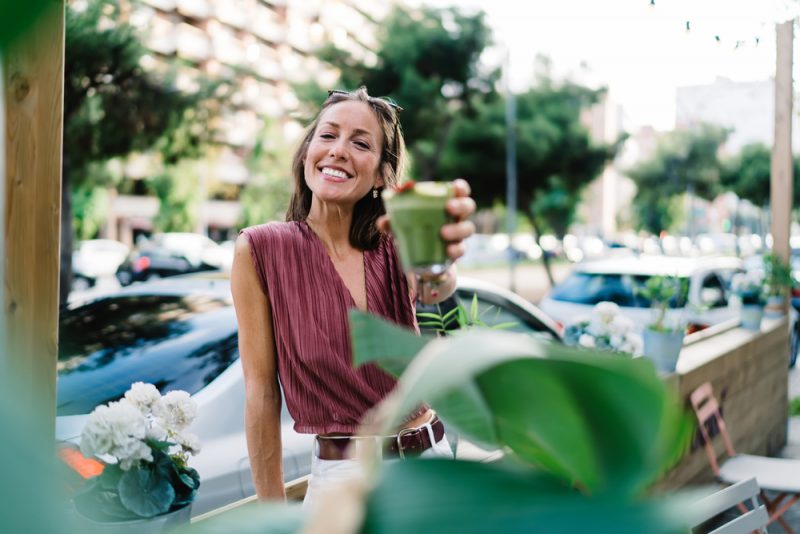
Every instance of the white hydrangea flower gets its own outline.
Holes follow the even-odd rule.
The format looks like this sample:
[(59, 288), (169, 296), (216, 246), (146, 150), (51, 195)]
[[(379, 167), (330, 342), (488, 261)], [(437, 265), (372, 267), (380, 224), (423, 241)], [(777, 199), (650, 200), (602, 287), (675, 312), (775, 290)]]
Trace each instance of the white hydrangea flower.
[(181, 446), (185, 450), (192, 454), (197, 454), (201, 451), (201, 446), (199, 438), (196, 434), (186, 432), (184, 433), (180, 433), (175, 436), (175, 440), (177, 444)]
[(637, 355), (642, 354), (643, 350), (643, 339), (639, 334), (635, 333), (629, 333), (626, 337), (624, 342), (620, 346), (619, 350), (630, 354)]
[(596, 344), (595, 341), (595, 337), (588, 334), (584, 334), (579, 337), (578, 342), (579, 346), (590, 348), (594, 348)]
[(186, 391), (175, 390), (164, 395), (161, 405), (164, 411), (159, 416), (160, 421), (166, 429), (178, 433), (189, 426), (193, 421), (197, 414), (197, 404)]
[(140, 382), (135, 382), (125, 394), (125, 398), (140, 410), (143, 414), (148, 415), (152, 413), (157, 414), (160, 410), (160, 406), (162, 399), (161, 395), (157, 388), (152, 384)]
[(634, 324), (632, 320), (622, 315), (616, 315), (609, 324), (609, 329), (613, 335), (624, 336), (630, 332), (634, 330)]
[(598, 317), (600, 321), (606, 324), (610, 324), (614, 319), (620, 313), (619, 306), (612, 302), (604, 301), (595, 305), (593, 311), (593, 315)]
[(118, 459), (123, 470), (129, 469), (131, 465), (140, 460), (153, 461), (152, 453), (149, 447), (143, 441), (146, 435), (147, 423), (146, 417), (129, 401), (123, 399), (117, 402), (110, 403), (106, 406), (98, 406), (90, 415), (81, 435), (81, 451), (85, 456), (102, 455), (111, 455)]

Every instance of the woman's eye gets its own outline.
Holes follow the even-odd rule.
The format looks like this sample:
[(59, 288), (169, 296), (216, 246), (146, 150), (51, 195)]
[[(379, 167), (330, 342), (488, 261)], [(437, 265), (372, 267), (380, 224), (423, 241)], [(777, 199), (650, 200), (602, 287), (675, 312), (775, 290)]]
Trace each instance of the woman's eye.
[(370, 147), (371, 146), (367, 143), (363, 141), (356, 141), (355, 144), (360, 148), (365, 149), (369, 149)]
[(330, 133), (324, 133), (320, 134), (320, 137), (324, 139), (333, 139), (334, 137), (334, 135)]

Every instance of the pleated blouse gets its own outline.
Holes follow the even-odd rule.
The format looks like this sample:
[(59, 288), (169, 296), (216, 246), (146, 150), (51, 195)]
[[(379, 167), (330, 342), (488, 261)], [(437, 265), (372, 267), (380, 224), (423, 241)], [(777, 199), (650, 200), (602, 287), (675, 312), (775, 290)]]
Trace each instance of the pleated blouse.
[[(270, 302), (279, 377), (289, 412), (295, 421), (294, 428), (298, 433), (354, 433), (367, 411), (385, 397), (395, 385), (395, 379), (372, 363), (354, 368), (347, 312), (356, 306), (351, 294), (341, 278), (321, 241), (305, 222), (266, 223), (241, 230), (249, 239), (253, 258), (261, 285)], [(377, 249), (363, 252), (368, 312), (418, 331), (412, 298), (392, 238), (384, 234)], [(414, 417), (425, 411), (424, 405), (409, 417)]]

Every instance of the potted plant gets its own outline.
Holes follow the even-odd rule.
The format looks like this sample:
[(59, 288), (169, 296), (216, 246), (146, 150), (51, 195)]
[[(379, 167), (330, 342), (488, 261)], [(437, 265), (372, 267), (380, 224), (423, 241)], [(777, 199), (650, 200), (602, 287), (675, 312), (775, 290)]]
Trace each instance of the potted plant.
[(782, 260), (776, 253), (770, 252), (764, 256), (764, 265), (766, 292), (766, 307), (765, 311), (772, 316), (780, 316), (784, 314), (783, 304), (788, 291), (793, 287), (794, 283), (790, 265)]
[(669, 318), (668, 311), (669, 307), (682, 307), (687, 298), (688, 288), (688, 280), (674, 276), (652, 276), (642, 287), (637, 290), (637, 294), (649, 302), (654, 314), (654, 320), (644, 328), (643, 339), (644, 355), (652, 360), (658, 369), (667, 372), (674, 372), (683, 343), (685, 332), (685, 324), (681, 317), (675, 316)]
[(733, 292), (739, 299), (741, 303), (740, 315), (742, 328), (753, 330), (759, 330), (762, 318), (764, 314), (764, 306), (766, 301), (765, 280), (764, 275), (759, 272), (752, 271), (747, 273), (739, 273), (733, 277), (731, 287)]
[(643, 348), (642, 336), (635, 332), (634, 322), (621, 314), (618, 305), (612, 302), (600, 302), (594, 306), (590, 317), (581, 318), (566, 327), (563, 335), (564, 341), (567, 345), (604, 350), (629, 355), (641, 355)]
[(74, 505), (81, 520), (102, 531), (119, 532), (159, 531), (166, 527), (188, 522), (192, 503), (200, 483), (198, 473), (188, 465), (188, 455), (198, 453), (200, 447), (196, 436), (187, 431), (197, 412), (197, 405), (185, 391), (172, 391), (162, 396), (154, 385), (137, 382), (125, 394), (124, 398), (98, 407), (91, 413), (82, 431), (80, 444), (81, 452), (87, 457), (97, 456), (105, 466), (101, 474), (89, 480), (86, 487), (73, 498)]

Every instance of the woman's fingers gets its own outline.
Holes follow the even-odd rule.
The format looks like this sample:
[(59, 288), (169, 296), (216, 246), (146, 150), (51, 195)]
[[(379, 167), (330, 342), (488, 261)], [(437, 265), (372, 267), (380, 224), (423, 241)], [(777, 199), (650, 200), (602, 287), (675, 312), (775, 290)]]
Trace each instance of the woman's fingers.
[(440, 233), (443, 240), (449, 242), (456, 242), (461, 241), (473, 235), (475, 231), (475, 225), (470, 220), (447, 224), (442, 227)]
[(460, 221), (468, 219), (474, 212), (476, 208), (476, 203), (472, 198), (467, 196), (468, 197), (455, 197), (448, 200), (446, 206), (447, 211), (455, 220)]
[(466, 250), (466, 247), (462, 240), (457, 243), (452, 243), (448, 244), (446, 248), (446, 252), (448, 257), (451, 261), (455, 261), (464, 255)]

